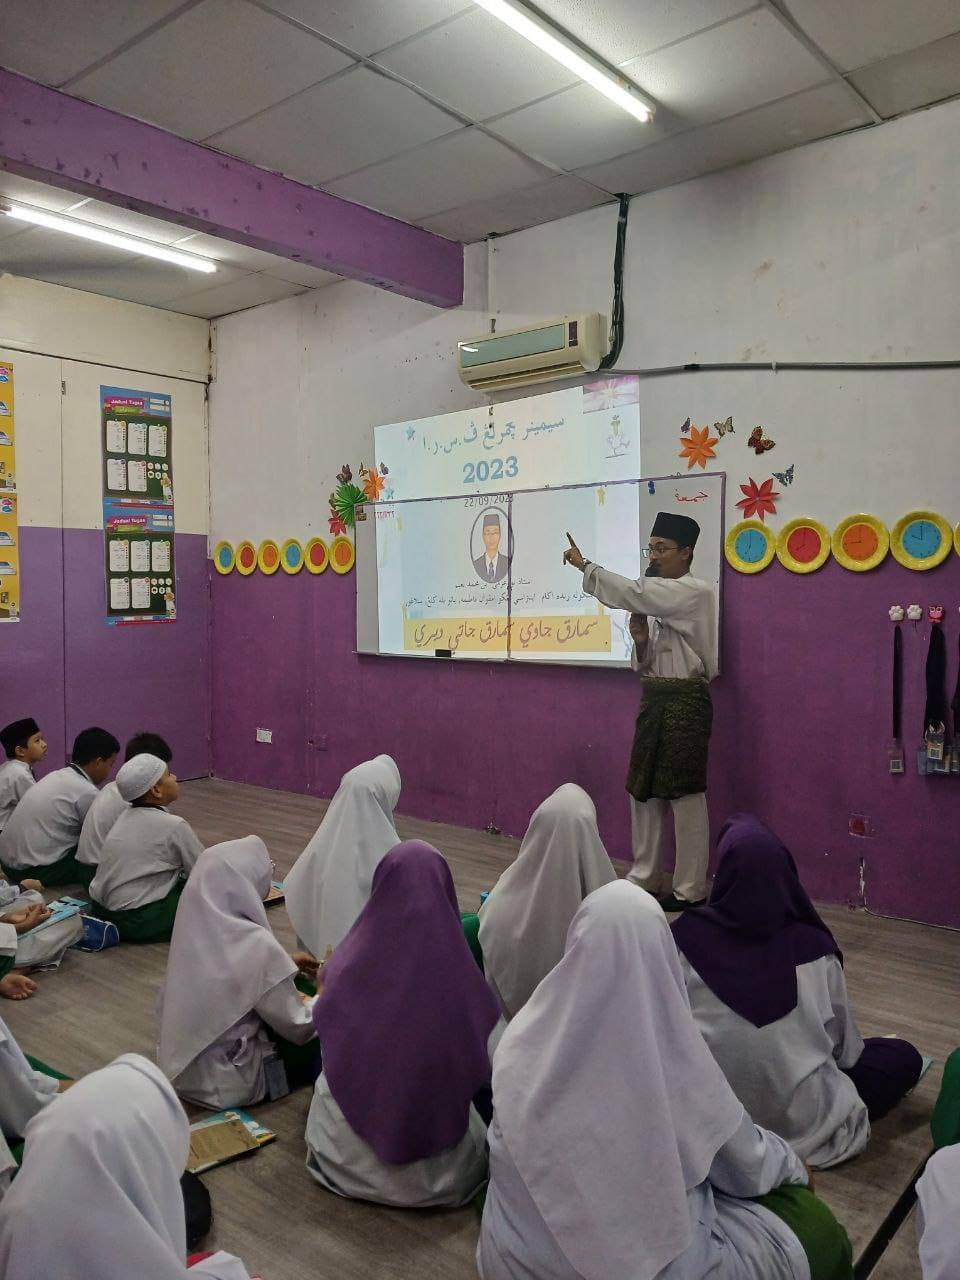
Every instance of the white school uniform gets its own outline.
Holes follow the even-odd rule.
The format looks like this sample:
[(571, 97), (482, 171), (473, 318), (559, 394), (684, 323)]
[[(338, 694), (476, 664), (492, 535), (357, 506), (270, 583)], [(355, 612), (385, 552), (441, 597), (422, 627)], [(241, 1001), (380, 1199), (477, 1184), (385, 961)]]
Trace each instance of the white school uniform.
[(130, 807), (120, 794), (116, 781), (111, 781), (104, 786), (95, 799), (84, 820), (76, 855), (77, 861), (87, 865), (96, 866), (99, 862), (104, 841), (120, 815)]
[(306, 1004), (294, 984), (296, 965), (272, 933), (262, 902), (270, 887), (272, 869), (266, 847), (258, 836), (213, 845), (202, 853), (181, 898), (170, 945), (167, 973), (159, 1004), (161, 1025), (157, 1055), (159, 1064), (181, 1096), (213, 1109), (250, 1105), (268, 1094), (267, 1062), (277, 1054), (266, 1027), (297, 1045), (313, 1039), (312, 1001)]
[(0, 1199), (8, 1187), (16, 1164), (9, 1150), (8, 1141), (15, 1142), (21, 1140), (31, 1119), (58, 1094), (58, 1080), (32, 1069), (4, 1021), (0, 1018)]
[[(404, 1208), (455, 1207), (468, 1203), (487, 1179), (486, 1125), (474, 1106), (470, 1105), (467, 1131), (456, 1145), (437, 1154), (402, 1165), (389, 1164), (380, 1159), (372, 1147), (354, 1132), (331, 1092), (322, 1072), (316, 1082), (306, 1126), (307, 1168), (316, 1183), (341, 1196)], [(500, 1020), (487, 1041), (490, 1061), (506, 1025)]]
[(194, 1280), (250, 1280), (240, 1260), (221, 1252), (187, 1270), (184, 1208), (180, 1180), (189, 1150), (189, 1124), (178, 1099), (159, 1069), (143, 1057), (129, 1053), (85, 1077), (32, 1120), (27, 1129), (23, 1169), (0, 1205), (0, 1275), (9, 1280)]
[(774, 1214), (744, 1198), (762, 1195), (785, 1183), (807, 1185), (807, 1176), (799, 1159), (781, 1139), (755, 1126), (729, 1088), (693, 1022), (673, 940), (662, 911), (652, 897), (625, 881), (600, 887), (585, 900), (571, 925), (565, 954), (509, 1026), (497, 1051), (493, 1071), (494, 1119), (490, 1131), (491, 1173), (476, 1259), (483, 1280), (754, 1280), (809, 1280), (809, 1267), (800, 1241)]
[(857, 1063), (865, 1047), (849, 1005), (843, 970), (836, 955), (828, 955), (797, 967), (797, 1006), (785, 1017), (759, 1028), (720, 1001), (681, 954), (680, 961), (695, 1021), (733, 1090), (755, 1122), (784, 1138), (805, 1162), (815, 1168), (829, 1167), (855, 1156), (866, 1147), (870, 1133), (867, 1109), (852, 1080), (843, 1072)]
[(131, 806), (116, 819), (103, 845), (97, 871), (89, 890), (94, 901), (111, 911), (128, 910), (161, 900), (169, 894), (179, 879), (188, 876), (203, 850), (202, 844), (186, 820), (169, 812), (165, 807)]
[(939, 1150), (930, 1159), (916, 1187), (918, 1199), (917, 1226), (920, 1260), (923, 1280), (957, 1280), (960, 1255), (960, 1146), (954, 1145)]
[(20, 800), (36, 782), (31, 768), (26, 762), (18, 759), (11, 759), (0, 765), (0, 831), (2, 831)]
[(71, 765), (46, 775), (26, 791), (0, 835), (0, 861), (12, 869), (45, 866), (55, 863), (76, 850), (84, 819), (97, 794), (97, 787), (79, 766)]
[[(83, 934), (82, 923), (79, 914), (18, 935), (14, 926), (0, 922), (0, 955), (12, 957), (16, 967), (28, 968), (58, 963), (67, 949), (79, 941)], [(0, 916), (16, 913), (37, 905), (45, 905), (44, 894), (33, 890), (22, 891), (19, 886), (0, 879)]]

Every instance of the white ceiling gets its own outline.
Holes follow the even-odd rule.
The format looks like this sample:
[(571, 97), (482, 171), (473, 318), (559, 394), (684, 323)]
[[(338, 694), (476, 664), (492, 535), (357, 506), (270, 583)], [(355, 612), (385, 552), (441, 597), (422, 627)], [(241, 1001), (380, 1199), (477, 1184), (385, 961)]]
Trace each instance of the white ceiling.
[[(541, 11), (635, 81), (660, 107), (651, 125), (634, 122), (468, 0), (86, 0), (4, 0), (1, 62), (14, 71), (450, 237), (470, 241), (551, 220), (608, 201), (616, 191), (643, 192), (909, 111), (960, 93), (960, 2), (950, 0), (538, 0)], [(329, 282), (337, 277), (93, 202), (77, 208), (77, 197), (27, 183), (19, 198), (125, 227), (219, 257), (225, 265), (214, 286), (179, 269), (67, 242), (53, 232), (0, 230), (0, 268), (199, 315), (217, 315)], [(24, 184), (0, 174), (0, 191), (14, 197)]]

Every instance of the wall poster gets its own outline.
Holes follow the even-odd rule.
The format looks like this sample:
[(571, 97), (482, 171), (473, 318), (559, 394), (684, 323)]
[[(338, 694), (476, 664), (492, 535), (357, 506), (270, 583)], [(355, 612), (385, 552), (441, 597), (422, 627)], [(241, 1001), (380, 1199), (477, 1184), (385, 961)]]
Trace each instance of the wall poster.
[(18, 516), (18, 497), (16, 477), (14, 408), (14, 375), (12, 363), (0, 363), (0, 622), (18, 622), (20, 618), (20, 570)]

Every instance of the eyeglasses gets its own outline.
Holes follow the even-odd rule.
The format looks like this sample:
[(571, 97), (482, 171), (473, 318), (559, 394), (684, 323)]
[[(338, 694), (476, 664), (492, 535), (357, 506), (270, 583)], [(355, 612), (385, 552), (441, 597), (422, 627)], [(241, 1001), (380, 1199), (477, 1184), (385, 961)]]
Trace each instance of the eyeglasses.
[(644, 558), (648, 558), (652, 556), (661, 556), (671, 551), (680, 550), (679, 546), (670, 546), (659, 545), (655, 546), (648, 546), (641, 549), (641, 553)]

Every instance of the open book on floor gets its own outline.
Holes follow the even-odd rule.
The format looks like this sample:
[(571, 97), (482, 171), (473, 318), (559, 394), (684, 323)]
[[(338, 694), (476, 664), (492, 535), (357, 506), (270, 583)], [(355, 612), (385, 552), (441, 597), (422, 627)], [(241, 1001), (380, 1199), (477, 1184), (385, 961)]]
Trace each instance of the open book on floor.
[(191, 1125), (191, 1136), (187, 1170), (192, 1173), (197, 1174), (249, 1154), (275, 1140), (276, 1134), (261, 1124), (248, 1113), (237, 1108), (216, 1113)]

